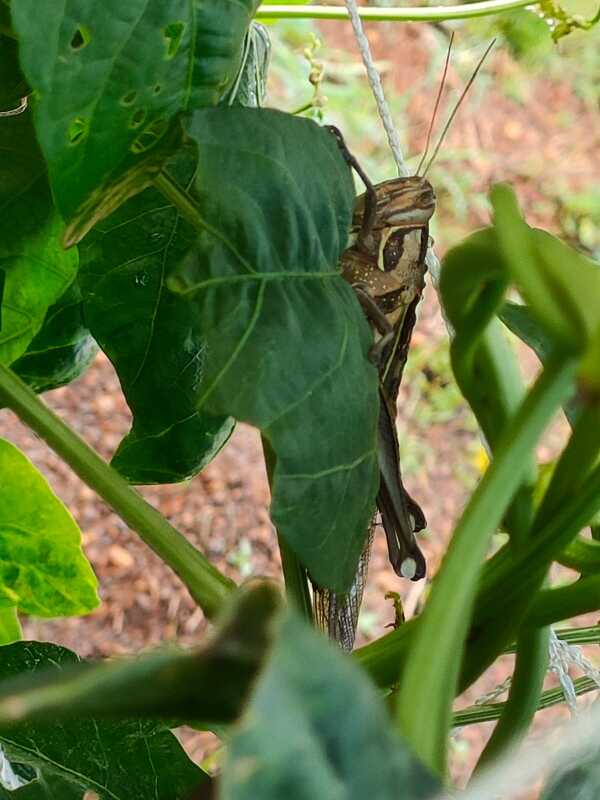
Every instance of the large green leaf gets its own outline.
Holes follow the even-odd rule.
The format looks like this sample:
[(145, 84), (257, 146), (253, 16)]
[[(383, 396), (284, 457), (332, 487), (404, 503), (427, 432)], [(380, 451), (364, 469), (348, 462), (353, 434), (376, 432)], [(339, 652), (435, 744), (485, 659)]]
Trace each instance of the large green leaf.
[[(0, 744), (11, 762), (28, 765), (38, 773), (38, 778), (14, 794), (15, 800), (37, 800), (42, 798), (83, 800), (85, 790), (92, 790), (102, 800), (187, 800), (192, 789), (209, 778), (187, 758), (175, 736), (162, 724), (149, 720), (109, 721), (90, 719), (65, 723), (56, 719), (46, 723), (24, 723), (13, 726), (0, 735)], [(33, 678), (38, 673), (49, 670), (59, 675), (79, 662), (75, 653), (53, 644), (36, 642), (26, 642), (0, 648), (0, 679), (5, 680), (26, 674)]]
[(312, 800), (317, 797), (332, 800), (363, 800), (370, 797), (380, 800), (423, 800), (437, 793), (439, 785), (395, 735), (380, 698), (359, 668), (299, 619), (290, 615), (283, 625), (266, 669), (260, 678), (249, 706), (233, 734), (221, 781), (220, 800)]
[(81, 788), (59, 777), (52, 776), (35, 779), (18, 789), (13, 791), (9, 791), (0, 787), (0, 800), (56, 800), (57, 797), (61, 800), (87, 800)]
[(378, 479), (376, 465), (377, 373), (367, 358), (372, 336), (351, 288), (342, 280), (336, 263), (346, 246), (354, 195), (350, 173), (330, 133), (311, 122), (273, 111), (235, 108), (195, 112), (189, 131), (199, 148), (199, 166), (189, 195), (181, 199), (181, 191), (171, 186), (198, 228), (196, 241), (170, 284), (197, 303), (202, 334), (206, 342), (205, 375), (197, 407), (213, 414), (228, 414), (259, 427), (277, 455), (271, 512), (274, 522), (318, 583), (343, 592), (351, 582), (373, 508)]
[(600, 762), (597, 752), (592, 755), (573, 765), (569, 769), (561, 771), (561, 773), (552, 777), (542, 792), (540, 800), (596, 800), (600, 795)]
[[(100, 14), (96, 0), (66, 0), (40, 3), (36, 0), (20, 0), (12, 4), (13, 21), (20, 39), (20, 52), (23, 69), (36, 94), (36, 126), (40, 142), (48, 163), (54, 193), (61, 212), (69, 219), (103, 186), (112, 184), (143, 160), (159, 144), (178, 112), (216, 103), (237, 72), (243, 40), (257, 5), (256, 0), (224, 0), (218, 3), (201, 0), (104, 0)], [(130, 186), (126, 194), (136, 191), (140, 186)]]
[[(165, 282), (168, 265), (180, 259), (193, 240), (194, 230), (156, 190), (148, 189), (125, 204), (89, 234), (82, 247), (80, 280), (83, 291), (86, 322), (117, 370), (126, 399), (134, 415), (132, 430), (119, 447), (112, 464), (133, 483), (174, 482), (190, 478), (210, 461), (231, 434), (233, 420), (222, 415), (212, 416), (195, 408), (201, 390), (205, 350), (197, 305), (167, 289)], [(192, 178), (195, 164), (194, 153), (182, 151), (170, 166), (185, 184)]]
[(80, 531), (69, 512), (51, 490), (45, 479), (16, 447), (4, 439), (0, 441), (0, 603), (5, 606), (17, 606), (22, 612), (47, 617), (88, 613), (98, 605), (96, 577), (82, 551)]
[(73, 280), (78, 262), (76, 249), (65, 251), (61, 244), (63, 225), (54, 208), (47, 180), (45, 165), (35, 139), (30, 110), (16, 116), (2, 118), (0, 129), (0, 269), (6, 274), (2, 299), (0, 341), (0, 361), (9, 365), (22, 354), (41, 327), (49, 307), (56, 302)]
[[(59, 719), (105, 718), (114, 719), (133, 718), (175, 720), (213, 725), (230, 723), (238, 717), (271, 645), (273, 634), (273, 619), (281, 604), (280, 594), (271, 584), (263, 583), (253, 588), (240, 591), (220, 624), (216, 635), (212, 635), (205, 645), (188, 651), (173, 649), (147, 655), (139, 659), (102, 664), (82, 663), (73, 664), (59, 673), (51, 669), (34, 675), (15, 675), (14, 680), (0, 684), (0, 734), (11, 732), (16, 723), (42, 724)], [(29, 643), (16, 650), (2, 649), (0, 655), (15, 653), (23, 658), (36, 643)]]
[(16, 607), (14, 606), (0, 606), (0, 645), (9, 644), (13, 642), (18, 641), (22, 638), (22, 631)]
[[(28, 94), (29, 89), (18, 65), (18, 45), (16, 40), (0, 34), (0, 111), (10, 111), (20, 106), (22, 97)], [(9, 17), (8, 9), (0, 4), (0, 22), (4, 21), (4, 17)]]
[[(200, 335), (197, 306), (168, 291), (165, 283), (168, 267), (189, 245), (193, 230), (155, 190), (150, 189), (127, 203), (104, 223), (99, 223), (85, 242), (81, 275), (85, 293), (86, 317), (117, 371), (134, 419), (132, 430), (121, 444), (111, 463), (132, 483), (174, 482), (191, 477), (204, 467), (226, 441), (233, 427), (233, 420), (196, 411), (195, 404), (201, 384), (205, 345)], [(246, 38), (239, 72), (223, 102), (227, 104), (258, 105), (264, 96), (270, 41), (263, 27), (253, 23)], [(191, 180), (195, 167), (193, 148), (179, 152), (169, 165), (169, 170), (185, 185)]]
[(65, 385), (82, 375), (90, 364), (98, 351), (98, 346), (84, 323), (80, 289), (78, 283), (74, 282), (56, 304), (49, 309), (41, 329), (32, 341), (23, 356), (12, 364), (12, 369), (32, 388), (37, 392), (42, 392)]

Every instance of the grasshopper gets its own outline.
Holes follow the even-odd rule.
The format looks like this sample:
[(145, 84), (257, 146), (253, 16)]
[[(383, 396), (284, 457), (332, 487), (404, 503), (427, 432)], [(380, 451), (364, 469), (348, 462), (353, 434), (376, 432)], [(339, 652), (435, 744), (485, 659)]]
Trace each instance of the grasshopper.
[[(349, 244), (341, 259), (342, 275), (354, 289), (366, 315), (379, 337), (370, 354), (378, 366), (380, 406), (378, 433), (378, 453), (380, 481), (377, 503), (386, 535), (391, 564), (398, 576), (420, 581), (426, 574), (426, 563), (413, 534), (426, 526), (424, 513), (403, 487), (396, 429), (396, 401), (416, 315), (416, 309), (425, 284), (425, 260), (429, 239), (429, 221), (435, 210), (435, 195), (430, 182), (420, 177), (398, 178), (373, 186), (345, 145), (339, 130), (330, 128), (347, 160), (359, 173), (368, 190), (356, 200)], [(316, 622), (347, 651), (352, 649), (367, 572), (375, 526), (373, 520), (352, 586), (344, 597), (314, 586), (314, 609)]]
[[(353, 288), (362, 307), (374, 330), (377, 339), (369, 355), (378, 366), (380, 408), (378, 430), (378, 457), (380, 477), (377, 505), (386, 536), (390, 561), (395, 572), (401, 577), (416, 581), (426, 577), (426, 563), (414, 535), (426, 526), (425, 515), (403, 486), (396, 426), (396, 403), (416, 316), (416, 309), (425, 286), (426, 256), (429, 243), (429, 223), (435, 210), (435, 192), (425, 176), (436, 156), (452, 121), (495, 41), (488, 46), (452, 111), (422, 176), (417, 175), (427, 155), (431, 133), (446, 77), (452, 45), (451, 37), (441, 83), (435, 103), (424, 152), (416, 175), (389, 180), (374, 186), (346, 146), (340, 131), (332, 126), (328, 126), (348, 164), (358, 173), (367, 190), (355, 202), (349, 245), (341, 257), (341, 274)], [(346, 650), (352, 650), (367, 573), (376, 521), (373, 517), (353, 583), (346, 595), (338, 595), (313, 584), (313, 606), (315, 622)]]

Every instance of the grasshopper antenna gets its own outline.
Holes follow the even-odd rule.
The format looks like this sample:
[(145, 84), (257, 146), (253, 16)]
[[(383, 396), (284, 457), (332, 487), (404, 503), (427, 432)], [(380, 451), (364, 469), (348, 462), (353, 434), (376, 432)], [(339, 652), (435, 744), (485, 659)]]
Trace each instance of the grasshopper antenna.
[(442, 76), (437, 95), (434, 107), (429, 126), (424, 150), (415, 173), (418, 176), (428, 153), (433, 129), (437, 113), (440, 103), (447, 75), (451, 54), (452, 47), (454, 39), (454, 32), (451, 33)]
[(466, 85), (463, 90), (446, 123), (435, 147), (432, 155), (423, 173), (422, 178), (426, 176), (438, 153), (445, 137), (466, 95), (470, 89), (477, 75), (496, 41), (495, 37), (489, 44)]

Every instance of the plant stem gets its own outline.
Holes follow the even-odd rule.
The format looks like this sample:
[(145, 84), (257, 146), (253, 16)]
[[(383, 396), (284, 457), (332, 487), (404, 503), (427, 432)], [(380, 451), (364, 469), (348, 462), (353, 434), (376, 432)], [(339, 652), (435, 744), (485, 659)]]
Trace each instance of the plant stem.
[(548, 364), (499, 441), (494, 459), (472, 497), (459, 522), (441, 568), (434, 582), (427, 606), (419, 620), (402, 678), (397, 707), (397, 718), (400, 731), (424, 763), (439, 774), (445, 774), (447, 738), (451, 722), (451, 709), (456, 690), (460, 666), (481, 568), (490, 537), (496, 529), (528, 466), (530, 456), (541, 434), (572, 386), (576, 364), (575, 360), (563, 358)]
[(508, 697), (499, 720), (476, 765), (476, 772), (490, 764), (510, 747), (515, 746), (524, 738), (538, 709), (548, 664), (550, 628), (531, 629), (523, 626), (518, 638), (515, 668)]
[(4, 406), (10, 408), (62, 458), (84, 482), (98, 493), (103, 499), (184, 582), (194, 599), (210, 618), (217, 613), (234, 586), (233, 582), (223, 575), (176, 529), (71, 429), (45, 405), (27, 385), (6, 366), (0, 364), (0, 398)]
[[(282, 567), (287, 594), (303, 617), (312, 623), (313, 619), (312, 603), (308, 586), (306, 571), (294, 552), (284, 538), (277, 532), (278, 541), (282, 563)], [(265, 437), (261, 436), (268, 479), (270, 488), (272, 487), (272, 479), (276, 461), (276, 456), (269, 442)]]
[(556, 588), (544, 589), (538, 592), (532, 605), (527, 613), (525, 624), (537, 626), (549, 624), (583, 614), (597, 611), (600, 604), (600, 575), (596, 574), (585, 577), (569, 585)]
[[(505, 702), (488, 704), (474, 705), (454, 713), (453, 718), (453, 727), (459, 727), (471, 724), (478, 724), (482, 722), (493, 721), (499, 719), (506, 704)], [(561, 686), (542, 692), (536, 710), (543, 710), (557, 704), (564, 703), (565, 698)], [(582, 677), (574, 680), (574, 689), (577, 696), (593, 691), (598, 691), (598, 686), (591, 678)]]
[[(359, 14), (364, 21), (443, 21), (484, 16), (531, 5), (530, 0), (482, 0), (484, 1), (451, 6), (409, 7), (397, 8), (359, 7)], [(260, 5), (256, 17), (259, 21), (290, 18), (299, 19), (303, 18), (345, 20), (349, 19), (348, 12), (344, 7), (336, 6), (294, 5)]]

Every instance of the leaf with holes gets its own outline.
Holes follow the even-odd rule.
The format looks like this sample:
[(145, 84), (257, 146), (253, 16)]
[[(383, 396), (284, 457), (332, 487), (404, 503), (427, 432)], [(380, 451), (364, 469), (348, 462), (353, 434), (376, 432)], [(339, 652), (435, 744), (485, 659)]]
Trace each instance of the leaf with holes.
[[(93, 791), (102, 800), (188, 800), (191, 792), (200, 783), (208, 783), (208, 777), (189, 759), (173, 734), (162, 724), (150, 720), (104, 721), (93, 719), (64, 722), (57, 719), (44, 723), (29, 722), (13, 726), (0, 735), (0, 745), (11, 763), (32, 768), (38, 777), (17, 792), (14, 799), (37, 800), (43, 798), (83, 800), (85, 790)], [(47, 676), (50, 670), (59, 676), (64, 670), (73, 669), (79, 660), (74, 653), (57, 645), (37, 642), (26, 642), (0, 648), (0, 681), (26, 675), (34, 680), (43, 670)]]
[[(205, 348), (197, 304), (166, 289), (166, 277), (169, 265), (180, 259), (193, 240), (194, 231), (156, 190), (149, 189), (128, 202), (91, 232), (82, 245), (82, 264), (80, 274), (86, 320), (93, 334), (117, 370), (126, 399), (134, 415), (132, 430), (122, 442), (113, 459), (113, 465), (132, 483), (170, 483), (190, 478), (208, 463), (227, 440), (232, 430), (233, 420), (222, 415), (214, 416), (196, 410), (196, 402), (201, 390)], [(195, 166), (194, 154), (188, 150), (181, 152), (170, 166), (185, 184), (190, 181)]]
[(41, 330), (32, 341), (23, 356), (12, 364), (12, 369), (32, 388), (37, 392), (44, 392), (67, 384), (81, 376), (90, 364), (98, 351), (98, 346), (84, 323), (80, 289), (76, 281), (48, 311)]
[(198, 305), (200, 330), (206, 342), (205, 373), (197, 407), (211, 414), (227, 414), (255, 425), (270, 442), (278, 458), (273, 477), (272, 519), (318, 583), (343, 592), (352, 579), (374, 504), (378, 481), (376, 462), (376, 427), (378, 411), (377, 373), (367, 356), (373, 337), (351, 289), (343, 280), (336, 265), (346, 246), (354, 198), (353, 180), (332, 136), (312, 122), (273, 111), (235, 108), (195, 112), (189, 131), (199, 148), (199, 167), (185, 204), (199, 231), (171, 284)]
[(21, 356), (41, 327), (49, 307), (62, 295), (74, 278), (77, 269), (78, 259), (76, 250), (65, 252), (60, 242), (64, 227), (54, 208), (47, 180), (45, 165), (35, 139), (30, 111), (14, 116), (3, 118), (0, 128), (0, 271), (3, 277), (1, 299), (0, 362), (9, 364)]
[(363, 800), (366, 796), (384, 800), (423, 800), (436, 796), (441, 786), (394, 733), (380, 697), (359, 668), (299, 619), (290, 615), (281, 628), (270, 658), (244, 716), (233, 731), (227, 759), (221, 778), (221, 800), (312, 800), (317, 797), (332, 800)]
[[(98, 603), (96, 578), (81, 548), (81, 534), (71, 515), (51, 490), (45, 479), (16, 447), (7, 441), (0, 439), (0, 473), (2, 480), (0, 487), (0, 605), (16, 606), (25, 613), (47, 617), (85, 614), (97, 607)], [(27, 497), (27, 503), (22, 502), (22, 497)]]
[[(66, 0), (60, 3), (40, 3), (36, 0), (20, 0), (12, 5), (13, 21), (20, 39), (20, 53), (23, 70), (36, 93), (35, 112), (37, 133), (49, 167), (53, 190), (60, 210), (67, 219), (82, 215), (68, 240), (75, 241), (100, 216), (115, 209), (123, 199), (144, 188), (154, 156), (161, 162), (161, 143), (168, 143), (167, 133), (174, 118), (183, 110), (216, 103), (237, 72), (244, 37), (257, 5), (257, 0), (230, 0), (220, 3), (201, 3), (196, 0), (128, 0), (105, 0), (100, 14), (96, 0)], [(101, 196), (107, 187), (108, 198)]]

